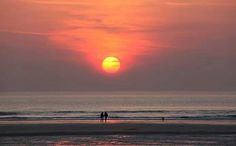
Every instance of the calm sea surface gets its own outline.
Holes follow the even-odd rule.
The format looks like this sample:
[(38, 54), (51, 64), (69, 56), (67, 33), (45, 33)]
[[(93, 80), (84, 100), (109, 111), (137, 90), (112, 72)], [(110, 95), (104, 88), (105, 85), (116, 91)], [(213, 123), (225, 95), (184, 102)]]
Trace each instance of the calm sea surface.
[(219, 92), (213, 93), (209, 93), (175, 92), (168, 93), (160, 92), (85, 92), (81, 93), (73, 92), (63, 92), (47, 93), (0, 93), (0, 120), (48, 120), (52, 119), (73, 120), (73, 119), (80, 120), (97, 120), (101, 111), (108, 111), (110, 119), (133, 120), (159, 120), (162, 116), (168, 119), (197, 120), (236, 120), (236, 93), (223, 93)]

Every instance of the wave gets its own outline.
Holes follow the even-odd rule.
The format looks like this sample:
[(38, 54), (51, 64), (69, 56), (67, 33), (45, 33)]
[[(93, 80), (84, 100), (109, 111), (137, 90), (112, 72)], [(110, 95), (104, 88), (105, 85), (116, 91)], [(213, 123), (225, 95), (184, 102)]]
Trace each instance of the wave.
[[(110, 115), (109, 118), (114, 120), (118, 119), (123, 120), (159, 120), (163, 117), (170, 120), (225, 120), (236, 120), (236, 111), (230, 110), (181, 110), (177, 111), (165, 110), (127, 110), (129, 111), (124, 110), (120, 110), (118, 111), (108, 111), (109, 115)], [(35, 111), (31, 112), (27, 111), (17, 112), (0, 112), (0, 120), (53, 120), (57, 119), (66, 120), (96, 120), (99, 118), (100, 112), (96, 111), (71, 111), (67, 110), (69, 111)]]
[[(229, 113), (236, 112), (236, 111), (232, 110), (111, 110), (113, 111), (108, 111), (106, 112), (113, 113)], [(10, 115), (25, 114), (29, 114), (52, 113), (66, 114), (67, 113), (100, 113), (100, 111), (30, 111), (14, 112), (10, 112), (6, 111), (8, 112), (0, 112), (0, 116), (3, 115)]]
[(174, 118), (178, 119), (176, 118), (180, 119), (184, 119), (197, 120), (231, 120), (229, 119), (234, 120), (236, 120), (236, 115), (211, 115), (207, 116), (188, 116), (174, 117)]
[[(1, 117), (0, 115), (0, 120), (99, 120), (99, 117), (97, 116), (91, 116), (71, 117), (59, 117), (54, 116), (50, 117), (46, 117), (42, 116), (38, 117), (31, 116), (33, 117), (25, 116), (11, 116)], [(224, 116), (221, 115), (217, 116), (172, 116), (166, 117), (165, 115), (165, 119), (170, 120), (236, 120), (236, 115), (226, 115)], [(159, 117), (152, 116), (154, 117), (146, 117), (142, 116), (136, 117), (130, 117), (114, 116), (110, 116), (109, 119), (118, 120), (159, 120), (163, 117), (157, 116)]]
[(15, 112), (0, 112), (0, 116), (11, 115), (17, 115), (19, 113)]

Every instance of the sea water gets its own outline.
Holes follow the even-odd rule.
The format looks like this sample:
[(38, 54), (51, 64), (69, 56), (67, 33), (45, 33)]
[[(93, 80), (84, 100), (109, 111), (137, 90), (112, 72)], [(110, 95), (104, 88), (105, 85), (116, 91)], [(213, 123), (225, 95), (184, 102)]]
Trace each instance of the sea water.
[(98, 120), (101, 112), (105, 111), (109, 113), (109, 118), (115, 120), (160, 120), (162, 116), (170, 120), (236, 120), (236, 92), (33, 92), (29, 93), (23, 92), (18, 93), (16, 92), (12, 93), (8, 92), (9, 93), (0, 93), (0, 120), (76, 120)]

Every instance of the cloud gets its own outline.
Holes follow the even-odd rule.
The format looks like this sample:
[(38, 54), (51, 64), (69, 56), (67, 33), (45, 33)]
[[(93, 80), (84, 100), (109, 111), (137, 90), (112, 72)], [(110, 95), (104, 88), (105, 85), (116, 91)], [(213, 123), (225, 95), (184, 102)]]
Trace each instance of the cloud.
[(6, 30), (0, 30), (0, 33), (6, 33), (15, 34), (30, 35), (34, 35), (45, 36), (56, 35), (52, 33), (48, 33), (34, 32), (20, 31)]
[(227, 1), (223, 0), (225, 1), (219, 0), (215, 0), (213, 1), (210, 0), (206, 1), (169, 1), (165, 2), (166, 5), (175, 6), (181, 6), (185, 7), (194, 6), (206, 6), (221, 7), (236, 7), (236, 2), (232, 0), (225, 0)]
[(42, 4), (49, 5), (70, 5), (74, 6), (75, 5), (83, 5), (83, 2), (75, 1), (67, 0), (69, 1), (61, 0), (55, 0), (51, 1), (47, 0), (35, 0), (34, 3)]

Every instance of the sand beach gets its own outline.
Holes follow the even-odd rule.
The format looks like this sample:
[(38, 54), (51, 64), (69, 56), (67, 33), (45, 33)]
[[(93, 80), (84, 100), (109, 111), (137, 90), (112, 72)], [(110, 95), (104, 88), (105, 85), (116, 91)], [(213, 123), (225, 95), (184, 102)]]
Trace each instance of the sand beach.
[(186, 122), (178, 123), (173, 121), (164, 123), (159, 122), (155, 123), (149, 122), (151, 123), (145, 122), (113, 122), (101, 123), (93, 121), (94, 122), (65, 122), (59, 121), (39, 122), (33, 121), (26, 123), (22, 122), (18, 123), (14, 122), (2, 123), (0, 125), (0, 136), (41, 136), (64, 135), (106, 135), (123, 134), (127, 135), (148, 134), (236, 134), (236, 124), (220, 124), (214, 123), (216, 124), (202, 123)]

